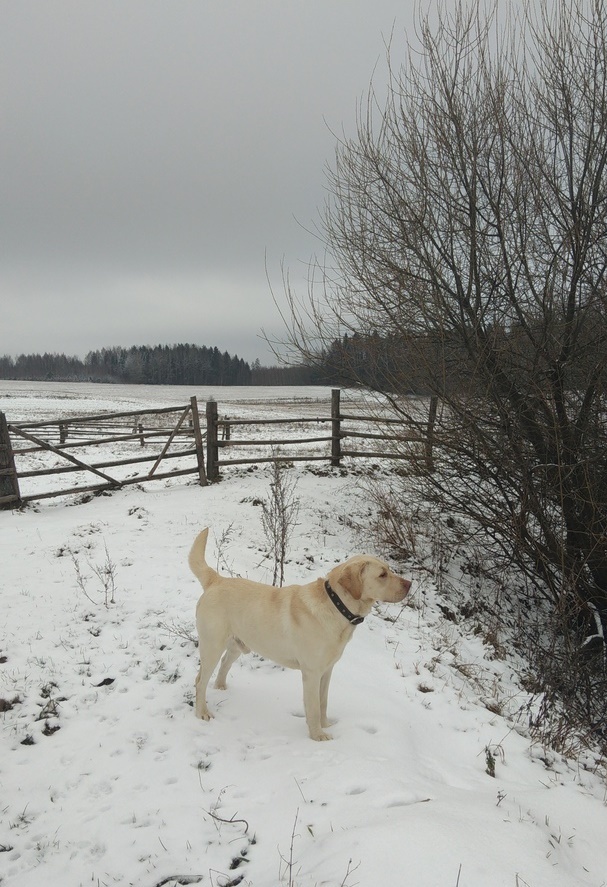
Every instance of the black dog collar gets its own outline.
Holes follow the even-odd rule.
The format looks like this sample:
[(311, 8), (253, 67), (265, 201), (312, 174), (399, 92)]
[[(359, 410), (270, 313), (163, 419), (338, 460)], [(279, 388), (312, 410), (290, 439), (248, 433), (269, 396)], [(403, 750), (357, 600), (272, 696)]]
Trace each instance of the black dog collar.
[(354, 614), (348, 609), (340, 598), (332, 588), (327, 580), (325, 580), (325, 589), (330, 599), (338, 611), (349, 621), (351, 625), (355, 626), (360, 624), (364, 621), (364, 617)]

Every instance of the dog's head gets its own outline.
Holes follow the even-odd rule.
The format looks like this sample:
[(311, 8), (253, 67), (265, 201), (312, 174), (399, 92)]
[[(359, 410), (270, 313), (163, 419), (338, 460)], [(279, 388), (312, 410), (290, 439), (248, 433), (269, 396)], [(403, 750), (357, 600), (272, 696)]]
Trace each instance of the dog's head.
[(402, 601), (409, 591), (411, 586), (411, 582), (398, 576), (382, 561), (374, 557), (365, 555), (357, 555), (331, 570), (328, 578), (332, 587), (339, 586), (353, 598), (357, 600), (373, 601), (396, 602)]

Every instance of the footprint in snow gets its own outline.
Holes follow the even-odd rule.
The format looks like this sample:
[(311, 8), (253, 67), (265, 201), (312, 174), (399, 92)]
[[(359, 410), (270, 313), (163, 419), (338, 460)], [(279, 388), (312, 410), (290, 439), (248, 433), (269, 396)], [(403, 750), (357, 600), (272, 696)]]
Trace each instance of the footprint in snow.
[(377, 733), (378, 732), (378, 728), (372, 725), (359, 725), (362, 730), (367, 733), (371, 735), (373, 735)]

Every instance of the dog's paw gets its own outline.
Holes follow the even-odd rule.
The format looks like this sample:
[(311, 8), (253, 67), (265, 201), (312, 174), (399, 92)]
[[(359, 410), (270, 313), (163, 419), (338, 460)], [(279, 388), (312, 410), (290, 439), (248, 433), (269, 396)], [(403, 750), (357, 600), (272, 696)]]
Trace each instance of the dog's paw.
[(207, 710), (200, 711), (196, 711), (196, 717), (203, 720), (208, 721), (212, 719), (214, 717), (212, 713), (207, 709)]
[(333, 739), (332, 735), (322, 730), (310, 735), (311, 739), (318, 741), (327, 741)]
[(214, 688), (220, 690), (225, 690), (227, 689), (227, 685), (226, 681), (221, 681), (217, 679), (214, 684)]

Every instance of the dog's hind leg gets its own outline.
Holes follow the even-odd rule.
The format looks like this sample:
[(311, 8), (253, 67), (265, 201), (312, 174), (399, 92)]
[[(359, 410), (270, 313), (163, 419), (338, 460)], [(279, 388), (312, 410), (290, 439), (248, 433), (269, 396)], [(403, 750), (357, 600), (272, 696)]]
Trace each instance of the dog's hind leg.
[(195, 683), (196, 697), (195, 712), (197, 717), (202, 719), (209, 720), (212, 716), (208, 709), (206, 699), (206, 690), (212, 674), (226, 646), (225, 640), (218, 641), (211, 638), (200, 638), (199, 644), (200, 660), (200, 666)]
[(226, 681), (228, 673), (231, 667), (241, 654), (250, 652), (248, 648), (237, 639), (232, 637), (229, 641), (225, 652), (222, 658), (220, 666), (215, 683), (215, 688), (223, 690), (226, 689)]

